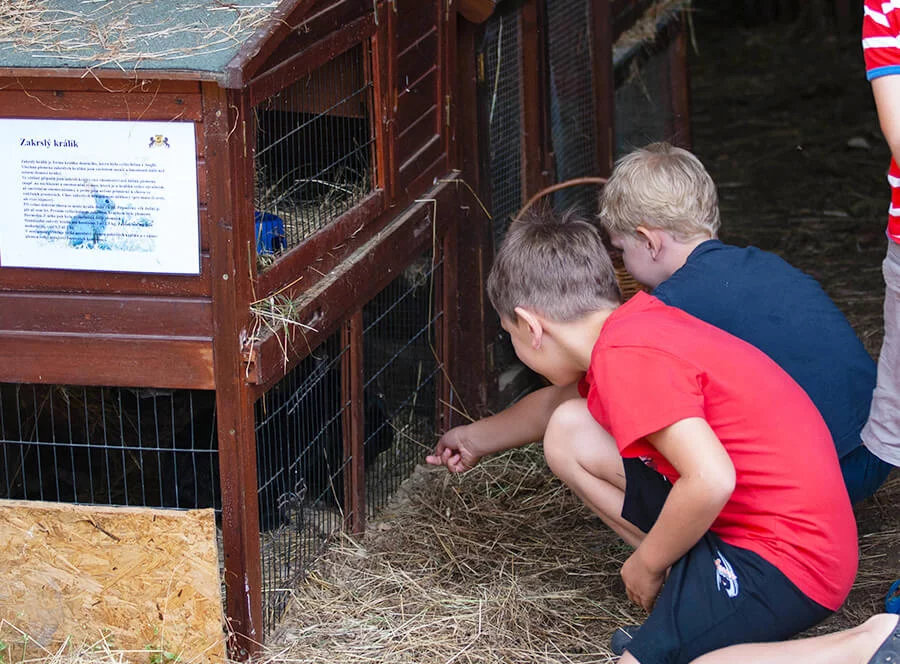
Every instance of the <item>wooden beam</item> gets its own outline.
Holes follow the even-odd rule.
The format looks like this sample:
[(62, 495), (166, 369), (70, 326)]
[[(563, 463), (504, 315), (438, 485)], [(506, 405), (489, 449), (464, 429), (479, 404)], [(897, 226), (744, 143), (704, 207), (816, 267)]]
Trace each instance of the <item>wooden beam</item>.
[(242, 376), (241, 343), (246, 333), (250, 285), (248, 247), (255, 247), (252, 226), (252, 143), (248, 147), (245, 126), (252, 110), (246, 96), (210, 85), (205, 87), (205, 123), (209, 169), (219, 176), (210, 180), (210, 246), (212, 273), (217, 429), (218, 433), (227, 616), (234, 634), (230, 647), (232, 657), (243, 659), (258, 651), (263, 639), (262, 610), (262, 589), (253, 398)]

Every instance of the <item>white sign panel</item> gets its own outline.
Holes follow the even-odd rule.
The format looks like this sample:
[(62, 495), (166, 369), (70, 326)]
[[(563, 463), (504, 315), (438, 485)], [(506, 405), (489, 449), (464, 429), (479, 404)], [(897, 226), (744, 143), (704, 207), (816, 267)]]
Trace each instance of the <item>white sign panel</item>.
[(94, 121), (0, 119), (0, 267), (19, 267), (185, 274), (199, 274), (199, 245), (196, 154), (193, 122)]

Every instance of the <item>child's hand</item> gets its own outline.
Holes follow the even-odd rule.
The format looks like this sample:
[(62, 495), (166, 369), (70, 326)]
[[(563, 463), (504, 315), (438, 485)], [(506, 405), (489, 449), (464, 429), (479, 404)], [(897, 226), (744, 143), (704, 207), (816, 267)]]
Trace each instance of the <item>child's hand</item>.
[(630, 600), (644, 609), (649, 613), (653, 608), (657, 597), (665, 581), (666, 575), (666, 570), (658, 571), (649, 568), (642, 561), (639, 548), (629, 557), (623, 565), (620, 573), (625, 584), (627, 594)]
[(450, 472), (458, 473), (470, 470), (480, 461), (480, 455), (475, 452), (474, 447), (466, 432), (468, 426), (462, 425), (447, 431), (439, 440), (433, 454), (426, 457), (426, 462), (433, 465), (445, 465)]

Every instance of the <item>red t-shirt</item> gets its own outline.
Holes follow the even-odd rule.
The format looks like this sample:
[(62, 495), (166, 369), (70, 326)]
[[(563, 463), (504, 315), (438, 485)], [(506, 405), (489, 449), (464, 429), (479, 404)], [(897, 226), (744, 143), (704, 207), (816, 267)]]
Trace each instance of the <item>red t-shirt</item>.
[[(865, 0), (862, 33), (862, 41), (867, 77), (870, 81), (879, 77), (900, 74), (900, 6), (880, 0)], [(893, 241), (900, 242), (900, 168), (892, 157), (888, 173), (888, 181), (891, 188), (891, 204), (889, 209), (888, 234)]]
[(858, 557), (856, 525), (829, 430), (808, 396), (781, 368), (755, 347), (645, 293), (639, 293), (609, 316), (593, 349), (591, 365), (581, 389), (596, 420), (614, 436), (623, 457), (644, 457), (674, 484), (679, 474), (645, 437), (685, 418), (703, 417), (727, 450), (736, 471), (736, 490), (709, 529), (729, 543), (755, 552), (780, 570), (808, 597), (833, 611), (840, 607), (848, 594), (856, 574)]

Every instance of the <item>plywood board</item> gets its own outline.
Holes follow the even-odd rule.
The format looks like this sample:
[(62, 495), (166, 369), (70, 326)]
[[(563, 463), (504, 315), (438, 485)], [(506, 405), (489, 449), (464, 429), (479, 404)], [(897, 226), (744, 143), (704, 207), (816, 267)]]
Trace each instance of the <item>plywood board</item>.
[[(39, 656), (39, 646), (55, 650), (68, 639), (73, 643), (102, 642), (116, 651), (129, 651), (129, 661), (161, 661), (151, 656), (154, 649), (174, 654), (180, 662), (222, 662), (225, 657), (225, 640), (214, 514), (212, 510), (177, 510), (92, 506), (0, 500), (0, 621), (0, 639), (11, 646), (23, 632), (28, 635), (27, 657)], [(26, 648), (9, 648), (10, 654)]]

